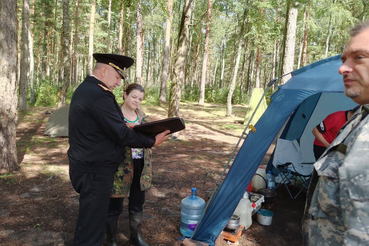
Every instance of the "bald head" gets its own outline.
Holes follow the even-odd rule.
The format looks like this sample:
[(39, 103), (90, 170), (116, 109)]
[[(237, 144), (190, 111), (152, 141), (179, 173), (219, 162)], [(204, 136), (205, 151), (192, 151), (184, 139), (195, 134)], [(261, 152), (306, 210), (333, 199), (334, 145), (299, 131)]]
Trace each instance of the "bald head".
[(121, 80), (122, 78), (120, 74), (114, 68), (109, 65), (103, 63), (97, 62), (92, 74), (107, 86), (111, 91), (115, 89), (117, 87), (121, 85)]

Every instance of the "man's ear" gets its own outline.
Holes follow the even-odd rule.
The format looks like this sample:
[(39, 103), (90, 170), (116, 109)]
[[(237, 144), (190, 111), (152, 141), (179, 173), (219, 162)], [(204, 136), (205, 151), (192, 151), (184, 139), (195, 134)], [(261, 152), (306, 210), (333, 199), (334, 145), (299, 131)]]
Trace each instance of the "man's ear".
[(101, 74), (102, 78), (105, 78), (107, 71), (107, 69), (104, 65), (101, 70)]

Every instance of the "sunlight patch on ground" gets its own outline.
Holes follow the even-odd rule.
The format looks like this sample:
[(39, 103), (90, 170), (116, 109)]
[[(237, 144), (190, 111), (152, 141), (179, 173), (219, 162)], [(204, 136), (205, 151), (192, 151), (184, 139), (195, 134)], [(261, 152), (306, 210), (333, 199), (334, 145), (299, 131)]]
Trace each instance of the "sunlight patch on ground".
[(52, 176), (57, 176), (64, 180), (65, 181), (69, 181), (69, 165), (22, 165), (22, 174), (27, 178), (34, 178), (40, 175), (40, 173), (45, 174), (51, 177)]

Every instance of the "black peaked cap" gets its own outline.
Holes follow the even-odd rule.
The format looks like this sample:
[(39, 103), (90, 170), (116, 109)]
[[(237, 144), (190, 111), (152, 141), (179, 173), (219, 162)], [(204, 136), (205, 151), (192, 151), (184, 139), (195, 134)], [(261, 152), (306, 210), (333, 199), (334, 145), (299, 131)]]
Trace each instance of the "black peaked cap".
[(123, 72), (125, 68), (129, 68), (130, 67), (134, 64), (134, 60), (133, 59), (129, 57), (116, 54), (108, 54), (98, 53), (94, 53), (93, 56), (96, 61), (97, 62), (107, 64), (115, 68), (120, 75), (124, 78), (124, 72)]

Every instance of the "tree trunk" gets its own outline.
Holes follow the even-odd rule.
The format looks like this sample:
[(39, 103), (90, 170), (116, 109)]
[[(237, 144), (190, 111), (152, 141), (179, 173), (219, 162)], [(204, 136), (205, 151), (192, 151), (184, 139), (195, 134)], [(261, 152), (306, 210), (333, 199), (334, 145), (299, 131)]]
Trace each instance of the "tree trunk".
[(212, 84), (213, 88), (214, 87), (216, 83), (216, 77), (218, 65), (219, 59), (219, 57), (217, 57), (216, 64), (214, 70)]
[[(35, 104), (35, 98), (34, 79), (34, 73), (35, 65), (33, 53), (33, 47), (34, 42), (32, 30), (33, 30), (33, 25), (31, 21), (28, 34), (29, 44), (29, 49), (30, 55), (29, 53), (30, 61), (29, 79), (30, 87), (30, 102), (32, 105)], [(31, 4), (32, 8), (30, 10), (30, 15), (33, 16), (34, 12), (34, 0), (32, 0)]]
[(204, 105), (205, 91), (206, 79), (208, 59), (208, 50), (210, 38), (210, 24), (211, 14), (212, 4), (212, 0), (208, 0), (207, 17), (207, 22), (205, 38), (204, 51), (203, 61), (202, 68), (201, 81), (200, 86), (200, 90), (199, 105)]
[(262, 44), (262, 38), (263, 37), (259, 36), (260, 40), (259, 44), (257, 48), (256, 58), (255, 63), (255, 88), (260, 88), (260, 83), (261, 79), (260, 76), (261, 68), (260, 70), (261, 64), (261, 49), (260, 45)]
[(44, 36), (43, 34), (42, 47), (42, 68), (41, 77), (42, 79), (49, 78), (50, 74), (50, 70), (48, 55), (48, 45), (50, 33), (49, 34), (50, 22), (50, 13), (52, 13), (51, 7), (50, 5), (50, 1), (44, 1), (43, 4), (45, 4), (44, 9), (45, 20), (43, 28)]
[(19, 169), (18, 161), (17, 157), (16, 140), (17, 110), (17, 83), (16, 79), (17, 59), (17, 45), (18, 41), (17, 28), (17, 1), (13, 0), (1, 0), (0, 7), (0, 40), (1, 44), (0, 55), (0, 79), (1, 83), (0, 90), (0, 167), (0, 173), (15, 171)]
[(159, 101), (163, 103), (167, 102), (166, 101), (166, 89), (168, 76), (169, 66), (170, 56), (169, 58), (170, 50), (170, 43), (171, 27), (173, 15), (172, 11), (173, 5), (173, 0), (168, 0), (167, 8), (168, 12), (168, 16), (166, 20), (165, 38), (163, 52), (163, 56), (161, 80), (161, 84)]
[(112, 0), (109, 0), (108, 15), (108, 27), (107, 44), (107, 53), (110, 53), (111, 51), (111, 36), (110, 38), (111, 32), (111, 10)]
[[(296, 1), (295, 3), (291, 3), (290, 2), (287, 14), (288, 12), (288, 18), (286, 22), (285, 41), (285, 43), (283, 59), (282, 74), (286, 74), (292, 72), (294, 68), (294, 63), (295, 43), (296, 37), (297, 21), (297, 17), (298, 11), (297, 7), (298, 3)], [(281, 79), (283, 84), (285, 83), (289, 80), (291, 76), (285, 76)]]
[(137, 16), (137, 22), (136, 41), (137, 41), (136, 48), (136, 74), (135, 83), (140, 84), (142, 84), (142, 74), (143, 58), (142, 54), (143, 48), (143, 43), (142, 39), (143, 35), (142, 22), (142, 4), (141, 0), (138, 0), (137, 3), (137, 12), (136, 10)]
[(225, 67), (225, 44), (226, 46), (225, 36), (222, 41), (222, 49), (221, 53), (222, 59), (222, 66), (220, 79), (219, 84), (219, 88), (222, 88), (223, 86), (224, 75)]
[(30, 67), (30, 63), (29, 40), (29, 0), (23, 0), (22, 26), (21, 49), (21, 64), (19, 86), (19, 102), (18, 106), (20, 111), (27, 111), (27, 94), (28, 82), (28, 78)]
[(178, 38), (178, 42), (173, 71), (173, 77), (171, 86), (168, 113), (168, 117), (179, 116), (179, 111), (181, 96), (182, 89), (182, 85), (185, 80), (185, 72), (184, 70), (188, 43), (189, 33), (190, 17), (192, 13), (193, 0), (184, 0), (183, 10), (182, 15), (181, 23)]
[(192, 92), (193, 86), (196, 84), (197, 80), (197, 62), (200, 50), (202, 35), (202, 28), (199, 28), (199, 36), (198, 41), (195, 52), (193, 60), (192, 76), (190, 85), (191, 89), (191, 94)]
[(236, 62), (233, 73), (233, 77), (231, 83), (227, 98), (227, 109), (226, 116), (231, 116), (232, 114), (232, 101), (233, 95), (236, 85), (237, 74), (238, 72), (239, 63), (242, 51), (242, 41), (240, 41), (238, 47), (237, 55), (236, 58)]
[(118, 45), (119, 50), (119, 54), (123, 55), (123, 28), (124, 18), (124, 14), (125, 0), (124, 0), (122, 1), (121, 2), (121, 8), (120, 15), (119, 28)]
[(89, 45), (88, 64), (88, 74), (90, 75), (92, 74), (93, 64), (93, 49), (94, 51), (93, 43), (94, 37), (93, 39), (94, 33), (95, 15), (95, 0), (92, 0), (91, 7), (90, 19), (89, 38)]
[[(325, 58), (329, 57), (328, 56), (328, 54), (330, 43), (330, 39), (332, 31), (332, 21), (333, 15), (331, 12), (330, 14), (328, 28), (328, 32), (326, 40), (325, 54)], [(334, 0), (333, 5), (336, 4), (336, 0)], [(332, 10), (334, 7), (335, 6), (331, 6)]]
[(35, 65), (34, 61), (33, 44), (33, 35), (31, 31), (32, 28), (30, 28), (29, 33), (29, 47), (30, 67), (29, 74), (30, 92), (30, 102), (32, 105), (34, 104), (36, 99), (35, 98), (34, 79), (34, 73)]
[(69, 22), (69, 0), (63, 0), (63, 21), (62, 30), (63, 34), (62, 43), (62, 56), (63, 78), (62, 82), (63, 81), (61, 93), (59, 98), (58, 105), (59, 108), (65, 106), (67, 94), (69, 88), (70, 82), (70, 43)]
[(307, 3), (305, 14), (305, 22), (306, 22), (304, 26), (304, 37), (303, 41), (302, 58), (301, 60), (302, 66), (306, 66), (307, 64), (307, 55), (308, 37), (308, 33), (309, 27), (308, 25), (309, 21), (309, 17), (310, 3)]
[(243, 16), (243, 18), (241, 21), (241, 28), (239, 34), (239, 38), (237, 51), (235, 60), (235, 64), (233, 72), (233, 76), (228, 94), (227, 99), (227, 107), (226, 116), (231, 116), (232, 114), (232, 101), (234, 90), (235, 90), (237, 77), (239, 64), (242, 51), (243, 39), (244, 32), (245, 28), (245, 23), (247, 15), (247, 8), (245, 8)]
[(74, 90), (77, 86), (78, 82), (79, 79), (78, 78), (79, 71), (78, 70), (79, 54), (77, 48), (79, 41), (78, 29), (79, 21), (79, 13), (78, 8), (79, 4), (79, 0), (76, 0), (75, 7), (75, 16), (74, 21), (75, 19), (74, 28), (74, 43), (73, 48), (74, 46), (73, 53), (73, 59), (72, 57), (74, 69), (73, 70), (73, 82)]

